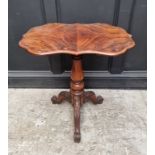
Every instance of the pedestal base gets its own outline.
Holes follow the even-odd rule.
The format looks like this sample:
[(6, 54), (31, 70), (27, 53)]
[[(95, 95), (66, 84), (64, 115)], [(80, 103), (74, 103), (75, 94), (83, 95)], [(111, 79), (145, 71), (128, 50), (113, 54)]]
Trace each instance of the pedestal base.
[(80, 126), (78, 125), (81, 125), (77, 122), (80, 122), (80, 109), (81, 105), (87, 102), (90, 102), (94, 104), (100, 104), (102, 103), (104, 99), (100, 96), (96, 96), (94, 92), (93, 91), (89, 91), (83, 92), (82, 96), (81, 94), (81, 98), (80, 100), (84, 102), (76, 102), (76, 104), (72, 98), (71, 92), (63, 91), (61, 92), (60, 92), (58, 96), (53, 96), (51, 99), (52, 103), (55, 104), (60, 104), (64, 102), (65, 101), (67, 101), (73, 105), (74, 109), (74, 118), (76, 123), (75, 124), (74, 141), (76, 142), (80, 142), (81, 138), (80, 130)]
[[(101, 104), (103, 101), (104, 100), (102, 96), (96, 96), (96, 94), (92, 91), (85, 91), (83, 95), (83, 103), (80, 104), (83, 104), (87, 102), (90, 102), (94, 104)], [(72, 104), (71, 99), (72, 101), (71, 97), (71, 93), (67, 91), (62, 91), (57, 95), (59, 96), (53, 96), (51, 99), (52, 103), (55, 104), (60, 104), (65, 101), (67, 101)]]
[(63, 102), (63, 101), (67, 101), (73, 105), (74, 111), (74, 127), (75, 125), (74, 134), (74, 141), (76, 142), (80, 142), (81, 138), (80, 129), (80, 108), (83, 104), (87, 102), (91, 102), (94, 104), (100, 104), (103, 102), (103, 98), (100, 96), (96, 96), (94, 92), (92, 91), (84, 91), (84, 83), (83, 79), (84, 79), (83, 71), (82, 67), (81, 58), (80, 56), (74, 56), (73, 59), (73, 64), (72, 68), (71, 77), (70, 92), (64, 91), (60, 92), (58, 96), (53, 96), (51, 99), (54, 105), (55, 104), (59, 104)]

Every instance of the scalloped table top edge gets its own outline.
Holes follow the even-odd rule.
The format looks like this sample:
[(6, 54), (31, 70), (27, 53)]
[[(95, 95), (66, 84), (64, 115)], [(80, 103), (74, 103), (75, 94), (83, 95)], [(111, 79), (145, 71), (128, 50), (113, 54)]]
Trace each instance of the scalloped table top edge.
[(19, 43), (19, 46), (25, 49), (30, 53), (36, 55), (41, 56), (57, 54), (69, 54), (77, 56), (79, 55), (88, 54), (95, 54), (109, 56), (115, 56), (120, 55), (124, 53), (129, 49), (135, 46), (135, 43), (132, 38), (132, 35), (129, 34), (122, 28), (103, 23), (82, 24), (78, 23), (69, 24), (59, 23), (50, 23), (34, 27), (27, 31), (23, 36)]

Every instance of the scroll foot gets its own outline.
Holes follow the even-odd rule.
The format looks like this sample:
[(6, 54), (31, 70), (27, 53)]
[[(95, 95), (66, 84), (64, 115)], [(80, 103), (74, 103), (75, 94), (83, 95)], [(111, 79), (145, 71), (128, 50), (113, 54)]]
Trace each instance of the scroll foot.
[(81, 139), (81, 134), (77, 132), (78, 133), (74, 132), (74, 142), (79, 143)]
[(67, 101), (71, 103), (71, 97), (70, 92), (65, 91), (61, 91), (63, 92), (60, 92), (58, 96), (53, 96), (51, 99), (52, 103), (55, 104), (60, 104), (64, 101)]
[(89, 102), (89, 101), (93, 103), (94, 104), (102, 104), (104, 99), (103, 98), (102, 96), (96, 96), (96, 94), (92, 91), (86, 91), (88, 92), (84, 92), (84, 102)]

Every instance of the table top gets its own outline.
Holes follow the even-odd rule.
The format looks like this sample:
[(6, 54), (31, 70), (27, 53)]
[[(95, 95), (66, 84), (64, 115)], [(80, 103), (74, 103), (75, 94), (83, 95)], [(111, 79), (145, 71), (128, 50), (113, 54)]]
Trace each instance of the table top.
[(25, 33), (19, 43), (19, 46), (25, 49), (32, 54), (39, 55), (47, 55), (58, 54), (62, 53), (74, 55), (89, 54), (97, 54), (111, 56), (116, 56), (124, 53), (129, 49), (135, 46), (135, 42), (133, 40), (131, 35), (129, 34), (123, 29), (119, 27), (114, 26), (107, 24), (102, 23), (84, 24), (77, 23), (73, 24), (51, 23), (35, 27), (30, 29), (29, 31)]

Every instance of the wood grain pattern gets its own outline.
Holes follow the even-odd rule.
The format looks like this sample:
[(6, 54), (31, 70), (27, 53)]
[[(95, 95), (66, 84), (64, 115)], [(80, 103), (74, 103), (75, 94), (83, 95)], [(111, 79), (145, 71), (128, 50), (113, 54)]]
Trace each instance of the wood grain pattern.
[(31, 53), (37, 55), (49, 55), (63, 53), (75, 55), (88, 54), (98, 54), (110, 56), (114, 56), (119, 55), (124, 53), (129, 49), (135, 46), (135, 44), (130, 34), (129, 34), (123, 29), (119, 27), (113, 26), (106, 24), (102, 23), (86, 24), (81, 24), (79, 23), (71, 24), (50, 23), (44, 25), (35, 27), (30, 29), (28, 32), (23, 35), (23, 37), (19, 43), (20, 47), (24, 48)]

